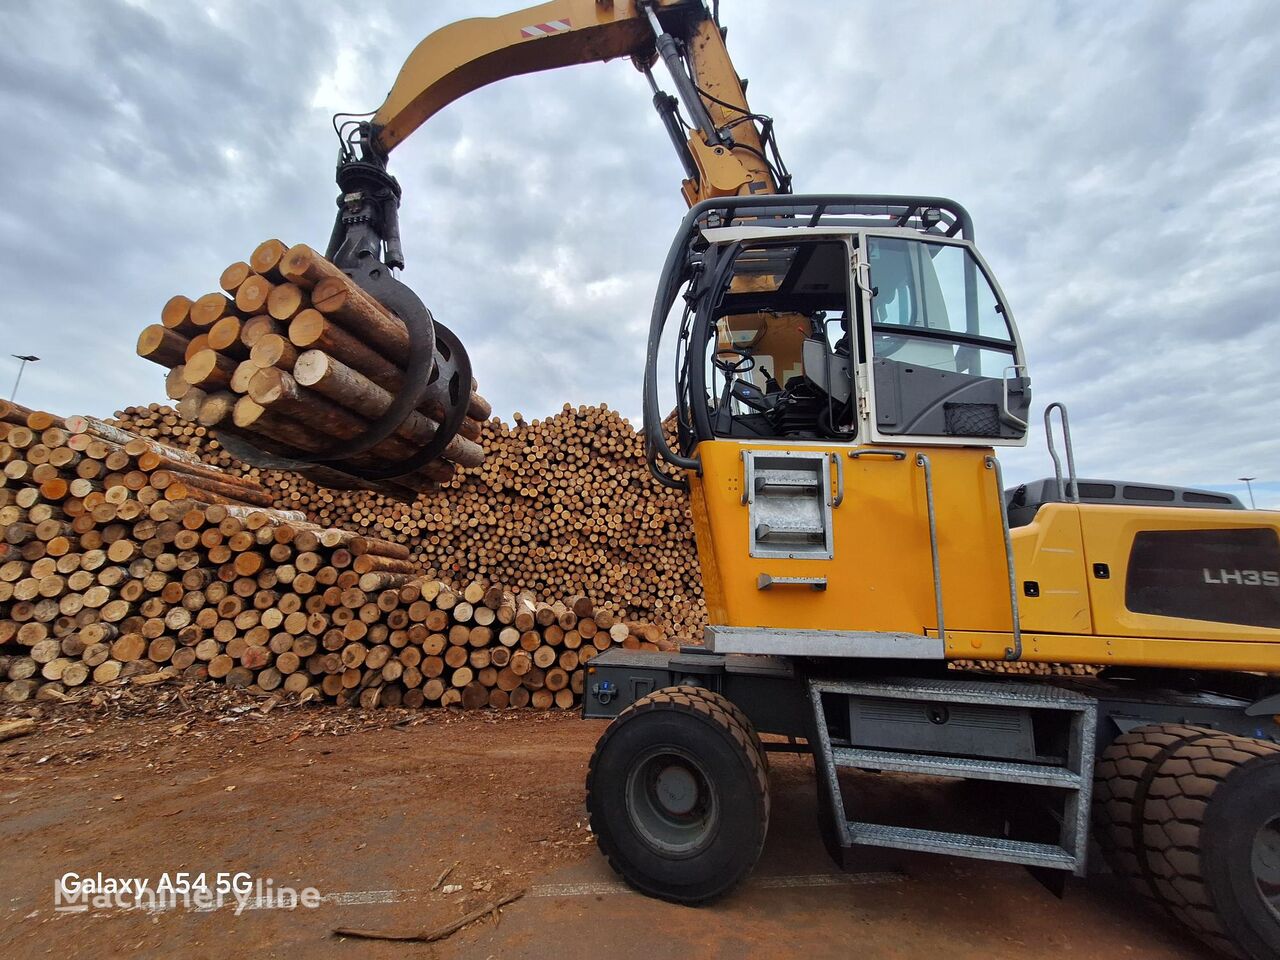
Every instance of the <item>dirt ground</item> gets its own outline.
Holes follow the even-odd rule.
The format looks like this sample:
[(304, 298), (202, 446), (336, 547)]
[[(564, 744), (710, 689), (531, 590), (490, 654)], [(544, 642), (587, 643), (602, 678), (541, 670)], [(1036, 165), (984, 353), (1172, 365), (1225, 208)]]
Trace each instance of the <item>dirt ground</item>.
[[(614, 960), (702, 957), (1016, 958), (1101, 957), (1200, 960), (1209, 956), (1175, 926), (1143, 909), (1104, 876), (1073, 884), (1059, 901), (1018, 867), (920, 855), (838, 872), (817, 839), (811, 765), (797, 756), (772, 756), (773, 812), (768, 843), (754, 875), (742, 888), (712, 907), (689, 909), (653, 901), (626, 890), (595, 850), (581, 802), (586, 763), (603, 725), (565, 714), (406, 712), (368, 714), (325, 708), (194, 703), (178, 693), (142, 717), (107, 708), (46, 708), (36, 734), (0, 744), (0, 876), (4, 880), (0, 956), (409, 958), (610, 957)], [(83, 876), (162, 878), (162, 874), (243, 872), (272, 888), (215, 909), (57, 908), (53, 886), (69, 870)], [(902, 808), (963, 805), (964, 796), (946, 787), (864, 775), (850, 786), (870, 802)], [(403, 932), (435, 928), (512, 892), (523, 898), (437, 944), (389, 943), (334, 936), (336, 926)], [(281, 886), (315, 887), (318, 907), (271, 909), (271, 898)]]

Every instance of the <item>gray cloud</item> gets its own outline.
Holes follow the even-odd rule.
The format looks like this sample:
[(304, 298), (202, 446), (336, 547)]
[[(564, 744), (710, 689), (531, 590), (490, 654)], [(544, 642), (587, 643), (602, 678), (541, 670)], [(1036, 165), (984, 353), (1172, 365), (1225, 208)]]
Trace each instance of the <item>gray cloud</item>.
[[(978, 4), (725, 1), (729, 43), (757, 108), (774, 116), (798, 189), (938, 193), (957, 197), (976, 217), (979, 244), (1002, 281), (1028, 346), (1038, 399), (1069, 402), (1082, 472), (1242, 489), (1234, 477), (1256, 474), (1260, 504), (1280, 506), (1280, 456), (1272, 434), (1280, 415), (1272, 371), (1280, 353), (1278, 237), (1280, 54), (1272, 7), (1263, 0), (1216, 5), (1030, 3)], [(56, 410), (99, 413), (163, 397), (158, 369), (132, 357), (132, 339), (172, 293), (211, 290), (221, 269), (267, 236), (324, 245), (333, 212), (331, 112), (374, 108), (412, 46), (434, 28), (461, 16), (507, 12), (509, 0), (412, 4), (122, 2), (78, 3), (8, 3), (0, 14), (0, 109), (10, 121), (9, 181), (0, 211), (0, 348), (45, 358), (27, 371), (20, 400)], [(682, 208), (678, 166), (650, 109), (646, 82), (624, 61), (505, 81), (448, 107), (395, 153), (392, 168), (405, 186), (406, 279), (470, 347), (484, 389), (502, 415), (546, 416), (564, 403), (602, 402), (635, 416), (652, 285)], [(1042, 475), (1048, 466), (1038, 431), (1028, 449), (1005, 456), (1011, 479)]]

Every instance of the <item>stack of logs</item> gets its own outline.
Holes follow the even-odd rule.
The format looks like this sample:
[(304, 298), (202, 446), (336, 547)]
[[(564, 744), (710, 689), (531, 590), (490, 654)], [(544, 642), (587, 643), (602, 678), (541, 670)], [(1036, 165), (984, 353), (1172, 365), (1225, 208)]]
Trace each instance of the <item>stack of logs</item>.
[(640, 619), (662, 625), (669, 636), (698, 643), (706, 618), (687, 495), (656, 484), (644, 464), (643, 437), (621, 414), (602, 405), (569, 407), (546, 419), (526, 421), (517, 414), (512, 425), (493, 419), (483, 425), (481, 441), (488, 454), (481, 467), (461, 469), (439, 492), (427, 494), (408, 504), (374, 493), (324, 489), (292, 473), (256, 470), (234, 460), (214, 440), (180, 419), (171, 408), (156, 404), (120, 410), (115, 423), (197, 454), (208, 463), (255, 478), (273, 493), (275, 507), (304, 510), (317, 522), (404, 544), (427, 575), (456, 583), (472, 577), (487, 578), (539, 596), (585, 595), (610, 598)]
[[(406, 325), (356, 286), (342, 271), (305, 244), (288, 247), (277, 239), (259, 244), (248, 260), (229, 265), (220, 277), (221, 290), (193, 299), (181, 295), (171, 298), (162, 309), (159, 323), (144, 328), (137, 342), (137, 354), (169, 369), (165, 387), (183, 419), (228, 436), (235, 436), (268, 453), (283, 456), (325, 451), (337, 440), (357, 440), (387, 410), (406, 379), (404, 368), (410, 345)], [(435, 460), (395, 480), (367, 481), (329, 467), (309, 469), (312, 478), (336, 489), (372, 489), (395, 499), (409, 500), (451, 478), (458, 466), (478, 466), (484, 458), (479, 424), (491, 414), (490, 405), (473, 390), (460, 429)], [(406, 460), (431, 442), (447, 413), (440, 401), (429, 399), (404, 419), (394, 434), (363, 454), (343, 460), (348, 469), (381, 468)]]
[(615, 643), (636, 649), (669, 649), (660, 628), (628, 620), (580, 595), (550, 604), (484, 579), (457, 588), (423, 575), (403, 545), (309, 522), (301, 512), (273, 509), (273, 494), (254, 478), (214, 467), (195, 456), (89, 417), (66, 418), (0, 403), (0, 532), (0, 699), (60, 699), (79, 686), (131, 678), (135, 684), (178, 676), (368, 705), (425, 705), (572, 707), (583, 686), (586, 662)]

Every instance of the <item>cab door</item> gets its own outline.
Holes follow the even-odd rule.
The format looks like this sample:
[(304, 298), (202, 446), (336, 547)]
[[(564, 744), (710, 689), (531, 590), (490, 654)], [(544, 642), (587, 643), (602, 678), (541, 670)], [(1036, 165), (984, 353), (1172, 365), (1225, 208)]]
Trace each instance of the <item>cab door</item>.
[(867, 391), (872, 412), (868, 425), (868, 439), (874, 442), (919, 442), (955, 445), (1025, 445), (1031, 393), (1020, 340), (1001, 292), (970, 242), (942, 236), (923, 236), (913, 231), (862, 232), (858, 237), (857, 278), (861, 297), (862, 333), (867, 355)]

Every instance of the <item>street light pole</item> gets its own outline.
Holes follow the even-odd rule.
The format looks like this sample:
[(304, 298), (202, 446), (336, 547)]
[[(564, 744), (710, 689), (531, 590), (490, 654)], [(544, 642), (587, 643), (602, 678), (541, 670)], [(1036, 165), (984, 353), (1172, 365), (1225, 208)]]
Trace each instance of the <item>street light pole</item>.
[(1256, 509), (1256, 506), (1252, 489), (1251, 481), (1257, 477), (1240, 477), (1238, 479), (1246, 483), (1250, 499), (1250, 503), (1251, 509)]
[(10, 398), (11, 402), (16, 397), (16, 393), (26, 366), (28, 362), (34, 362), (39, 360), (39, 357), (32, 355), (10, 355), (21, 361), (20, 366)]

